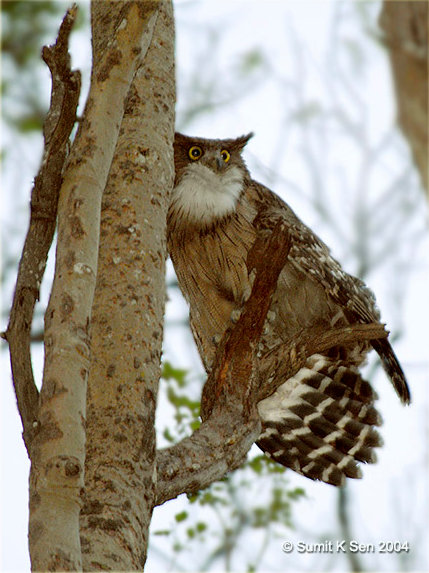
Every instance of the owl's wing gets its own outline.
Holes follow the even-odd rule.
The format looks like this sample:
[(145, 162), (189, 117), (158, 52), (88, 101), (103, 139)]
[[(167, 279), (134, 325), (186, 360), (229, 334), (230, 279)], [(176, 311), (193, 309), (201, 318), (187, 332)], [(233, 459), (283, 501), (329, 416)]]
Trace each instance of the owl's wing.
[[(310, 230), (280, 198), (263, 185), (253, 182), (250, 192), (258, 207), (258, 214), (254, 223), (260, 228), (272, 228), (280, 220), (286, 222), (291, 239), (291, 248), (287, 260), (324, 288), (334, 302), (339, 305), (350, 322), (370, 323), (380, 321), (380, 316), (373, 293), (361, 280), (346, 273), (338, 262), (331, 256), (329, 248)], [(397, 358), (387, 339), (371, 341), (372, 346), (380, 356), (384, 369), (391, 379), (394, 387), (401, 400), (406, 403), (410, 403), (410, 393), (404, 374)]]

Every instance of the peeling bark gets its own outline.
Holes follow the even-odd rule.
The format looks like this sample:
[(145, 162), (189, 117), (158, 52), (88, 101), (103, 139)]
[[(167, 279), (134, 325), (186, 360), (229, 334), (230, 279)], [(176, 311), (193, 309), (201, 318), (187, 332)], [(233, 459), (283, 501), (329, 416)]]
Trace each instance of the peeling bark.
[(388, 48), (391, 62), (398, 109), (398, 122), (411, 147), (415, 163), (418, 169), (424, 186), (429, 198), (428, 142), (428, 3), (424, 1), (399, 1), (385, 0), (380, 19), (380, 25), (385, 34), (385, 42)]
[(174, 26), (171, 2), (163, 2), (160, 8), (147, 53), (141, 60), (127, 97), (123, 121), (102, 203), (98, 274), (92, 315), (91, 358), (88, 386), (87, 421), (87, 445), (84, 504), (81, 515), (81, 535), (84, 570), (142, 570), (146, 558), (149, 526), (154, 504), (155, 434), (154, 421), (160, 371), (165, 296), (166, 212), (174, 178), (172, 143), (174, 138)]

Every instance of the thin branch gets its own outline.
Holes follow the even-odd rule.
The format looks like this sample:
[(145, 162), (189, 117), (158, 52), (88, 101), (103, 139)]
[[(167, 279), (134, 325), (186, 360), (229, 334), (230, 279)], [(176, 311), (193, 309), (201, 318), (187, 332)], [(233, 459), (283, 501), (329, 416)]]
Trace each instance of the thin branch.
[[(341, 535), (341, 539), (346, 540), (346, 546), (350, 547), (350, 543), (354, 538), (351, 531), (350, 514), (347, 508), (348, 502), (348, 494), (349, 490), (345, 487), (339, 487), (338, 491), (337, 508), (340, 527)], [(356, 573), (364, 571), (359, 554), (359, 553), (351, 551), (347, 551), (347, 559), (349, 562), (350, 570)]]
[(31, 362), (30, 343), (30, 334), (35, 304), (39, 297), (39, 291), (55, 229), (59, 189), (62, 181), (62, 172), (68, 152), (69, 137), (75, 123), (81, 83), (80, 72), (71, 70), (68, 49), (69, 38), (77, 13), (77, 8), (75, 4), (66, 14), (61, 24), (56, 44), (43, 47), (42, 56), (50, 70), (52, 78), (52, 87), (50, 107), (44, 124), (44, 149), (42, 162), (31, 193), (31, 209), (30, 222), (20, 262), (8, 328), (2, 335), (9, 344), (13, 379), (18, 408), (23, 426), (23, 438), (29, 455), (33, 437), (37, 430), (38, 408), (38, 392), (34, 379)]

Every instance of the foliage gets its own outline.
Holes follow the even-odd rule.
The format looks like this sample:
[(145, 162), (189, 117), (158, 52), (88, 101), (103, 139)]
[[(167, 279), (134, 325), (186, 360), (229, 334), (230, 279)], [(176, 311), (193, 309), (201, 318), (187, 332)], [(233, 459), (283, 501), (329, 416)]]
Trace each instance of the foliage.
[[(303, 488), (290, 487), (286, 475), (288, 470), (261, 454), (250, 458), (242, 467), (206, 489), (187, 495), (191, 508), (181, 510), (175, 514), (171, 528), (156, 530), (152, 535), (171, 537), (173, 550), (176, 554), (174, 560), (193, 552), (199, 543), (204, 543), (206, 547), (210, 547), (214, 539), (216, 544), (206, 553), (203, 565), (199, 568), (203, 571), (214, 565), (224, 564), (228, 571), (232, 563), (241, 553), (240, 544), (252, 531), (257, 540), (253, 542), (253, 550), (246, 555), (248, 571), (255, 571), (260, 563), (267, 548), (269, 536), (281, 535), (288, 528), (293, 528), (292, 512), (295, 503), (305, 496)], [(186, 370), (175, 368), (168, 362), (163, 362), (162, 378), (166, 385), (167, 398), (174, 411), (175, 427), (164, 429), (163, 436), (171, 444), (177, 442), (199, 426), (199, 401), (189, 399), (189, 375)]]
[(200, 407), (200, 402), (191, 399), (186, 391), (187, 381), (187, 371), (175, 368), (166, 360), (163, 364), (161, 377), (166, 384), (166, 392), (169, 403), (173, 406), (176, 425), (175, 429), (169, 428), (165, 428), (163, 432), (164, 438), (171, 444), (175, 443), (199, 427), (200, 423), (199, 419)]

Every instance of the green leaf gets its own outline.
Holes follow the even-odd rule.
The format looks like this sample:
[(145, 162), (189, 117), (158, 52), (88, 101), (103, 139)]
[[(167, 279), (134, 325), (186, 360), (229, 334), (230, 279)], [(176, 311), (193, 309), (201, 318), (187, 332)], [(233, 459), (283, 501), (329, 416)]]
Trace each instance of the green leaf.
[(186, 531), (187, 535), (189, 539), (193, 539), (195, 536), (195, 532), (194, 528), (188, 528)]
[(188, 512), (187, 511), (183, 511), (175, 515), (175, 519), (177, 523), (179, 523), (185, 520), (188, 516)]
[(164, 430), (163, 435), (165, 439), (171, 443), (173, 443), (176, 441), (174, 437), (171, 433), (169, 429), (168, 428)]
[(199, 498), (199, 494), (198, 492), (196, 493), (190, 493), (186, 494), (189, 502), (191, 503), (195, 503)]
[(178, 383), (179, 387), (183, 387), (185, 384), (188, 371), (183, 369), (177, 369), (172, 366), (168, 361), (163, 362), (161, 375), (164, 380), (169, 380), (173, 379)]
[(24, 116), (14, 121), (15, 126), (23, 133), (26, 133), (34, 131), (40, 131), (43, 126), (43, 119), (41, 116), (32, 114), (30, 115)]
[(187, 408), (190, 412), (194, 412), (199, 410), (200, 405), (199, 401), (192, 400), (185, 395), (178, 394), (171, 386), (167, 390), (167, 395), (168, 399), (171, 403), (177, 407), (182, 407)]
[(154, 535), (163, 536), (167, 536), (171, 534), (171, 531), (169, 530), (158, 530), (153, 532)]
[(293, 490), (288, 491), (287, 494), (290, 500), (296, 500), (300, 498), (301, 497), (306, 497), (306, 493), (304, 489), (298, 487)]
[(204, 532), (207, 528), (207, 524), (203, 522), (197, 522), (196, 526), (196, 530), (199, 534), (200, 533)]
[(257, 49), (252, 49), (242, 54), (241, 59), (239, 66), (239, 70), (241, 74), (245, 76), (249, 75), (264, 66), (265, 61), (263, 55), (261, 51)]

